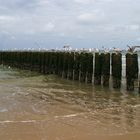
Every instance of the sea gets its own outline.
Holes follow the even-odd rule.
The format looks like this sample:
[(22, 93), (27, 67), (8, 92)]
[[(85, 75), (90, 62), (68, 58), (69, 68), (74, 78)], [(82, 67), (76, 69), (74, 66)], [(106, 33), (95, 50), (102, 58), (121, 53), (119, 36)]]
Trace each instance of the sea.
[[(123, 78), (122, 81), (122, 89), (113, 89), (111, 86), (107, 88), (100, 86), (95, 86), (92, 84), (81, 83), (77, 81), (73, 81), (69, 80), (53, 75), (43, 75), (39, 73), (27, 70), (21, 70), (13, 68), (6, 66), (0, 65), (0, 140), (135, 140), (140, 140), (140, 95), (137, 91), (138, 88), (136, 84), (136, 90), (132, 92), (126, 91), (125, 82), (125, 78)], [(123, 70), (124, 74), (122, 75), (125, 77), (125, 71)]]

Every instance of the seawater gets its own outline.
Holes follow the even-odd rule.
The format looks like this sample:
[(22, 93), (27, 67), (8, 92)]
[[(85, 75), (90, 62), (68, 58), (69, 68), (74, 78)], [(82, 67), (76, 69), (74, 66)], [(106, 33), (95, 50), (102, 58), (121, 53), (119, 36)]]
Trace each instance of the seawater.
[(53, 75), (41, 75), (37, 73), (25, 70), (13, 69), (9, 67), (0, 66), (0, 139), (3, 140), (89, 140), (118, 139), (122, 140), (127, 139), (127, 140), (134, 139), (140, 139), (140, 96), (136, 91), (129, 93), (123, 88), (120, 90), (115, 90), (112, 88), (104, 88), (101, 86), (94, 86), (90, 84), (81, 83), (64, 79)]

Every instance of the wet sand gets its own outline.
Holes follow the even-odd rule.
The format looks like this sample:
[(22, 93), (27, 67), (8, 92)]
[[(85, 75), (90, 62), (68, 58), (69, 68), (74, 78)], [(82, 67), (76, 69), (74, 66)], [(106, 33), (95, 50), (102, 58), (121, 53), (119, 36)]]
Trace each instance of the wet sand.
[(79, 83), (66, 80), (53, 76), (43, 76), (36, 73), (31, 73), (28, 71), (18, 71), (10, 69), (5, 68), (1, 68), (0, 73), (0, 140), (140, 140), (140, 98), (138, 94), (134, 93), (126, 93), (122, 91), (115, 91), (111, 89), (104, 89), (101, 87), (94, 87), (91, 85), (79, 84)]
[[(31, 120), (26, 122), (25, 121), (17, 122), (7, 122), (7, 124), (5, 125), (3, 125), (3, 130), (1, 130), (0, 135), (0, 139), (5, 140), (46, 140), (87, 140), (128, 140), (139, 140), (140, 138), (140, 133), (129, 134), (115, 135), (109, 136), (111, 135), (95, 135), (97, 134), (87, 132), (86, 126), (84, 129), (78, 129), (73, 126), (69, 126), (68, 124), (59, 123), (55, 121), (51, 122), (52, 121), (40, 124), (42, 125), (39, 125), (40, 122), (38, 122), (38, 123), (32, 120), (31, 122)], [(93, 128), (91, 129), (95, 129), (97, 128)]]

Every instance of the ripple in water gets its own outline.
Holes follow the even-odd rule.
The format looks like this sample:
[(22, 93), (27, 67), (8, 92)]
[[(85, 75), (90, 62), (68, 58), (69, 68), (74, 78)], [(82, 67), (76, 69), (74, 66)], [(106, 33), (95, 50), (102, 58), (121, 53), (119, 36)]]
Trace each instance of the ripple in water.
[(35, 139), (39, 140), (44, 139), (66, 139), (71, 140), (76, 139), (93, 139), (95, 135), (100, 136), (106, 136), (127, 135), (131, 134), (140, 133), (140, 98), (138, 94), (134, 93), (125, 93), (121, 91), (117, 90), (109, 89), (105, 89), (99, 86), (95, 87), (88, 85), (72, 81), (65, 80), (52, 75), (46, 76), (39, 75), (39, 74), (27, 71), (17, 70), (8, 69), (1, 67), (0, 73), (0, 138), (3, 139), (5, 135), (5, 137), (13, 139)]

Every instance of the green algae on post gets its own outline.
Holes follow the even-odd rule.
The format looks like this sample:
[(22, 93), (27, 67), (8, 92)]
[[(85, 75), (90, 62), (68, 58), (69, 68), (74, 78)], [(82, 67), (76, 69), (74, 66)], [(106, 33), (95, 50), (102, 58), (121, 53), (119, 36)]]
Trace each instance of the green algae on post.
[(79, 80), (79, 76), (80, 66), (80, 56), (79, 52), (75, 52), (74, 55), (74, 80)]
[(68, 79), (72, 79), (71, 80), (73, 79), (73, 75), (74, 63), (74, 52), (69, 52), (68, 57)]
[(93, 53), (87, 53), (87, 60), (88, 58), (87, 65), (87, 75), (86, 73), (87, 79), (87, 83), (92, 83), (93, 71)]
[(138, 77), (138, 58), (137, 54), (135, 54), (127, 53), (126, 56), (126, 78), (127, 90), (132, 91), (134, 90), (134, 83), (135, 79), (139, 78)]
[(102, 66), (102, 57), (100, 53), (95, 53), (95, 60), (94, 73), (94, 84), (97, 85), (101, 85), (101, 80)]
[(112, 61), (112, 72), (113, 84), (113, 88), (120, 88), (121, 86), (122, 71), (122, 54), (120, 53), (112, 53), (112, 58), (111, 56), (112, 60), (111, 63)]
[(87, 64), (87, 56), (86, 58), (87, 53), (83, 52), (81, 52), (79, 58), (80, 56), (80, 82), (85, 82), (86, 78)]
[(64, 53), (63, 58), (63, 78), (66, 78), (67, 80), (68, 72), (68, 59), (69, 53), (67, 52), (62, 52)]
[(102, 76), (103, 82), (103, 86), (109, 86), (110, 70), (110, 53), (104, 53), (100, 54), (102, 55)]

